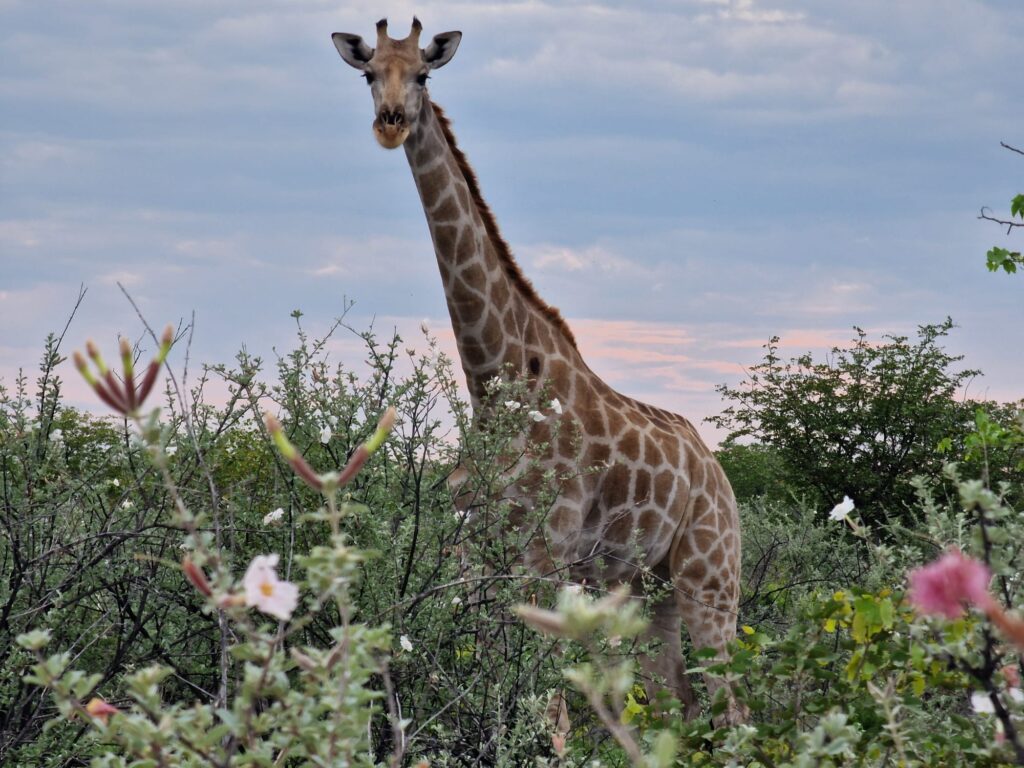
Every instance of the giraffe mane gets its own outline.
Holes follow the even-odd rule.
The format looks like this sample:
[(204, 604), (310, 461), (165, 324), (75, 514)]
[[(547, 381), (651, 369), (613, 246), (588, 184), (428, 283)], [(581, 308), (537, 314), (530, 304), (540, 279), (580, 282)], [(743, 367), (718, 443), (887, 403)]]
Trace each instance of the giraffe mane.
[(482, 195), (475, 172), (466, 157), (457, 144), (450, 120), (439, 105), (431, 101), (431, 105), (441, 127), (446, 140), (465, 180), (471, 197), (479, 212), (490, 240), (511, 282), (519, 288), (522, 295), (565, 336), (574, 349), (578, 348), (573, 333), (557, 308), (550, 305), (542, 299), (528, 278), (524, 276), (512, 253), (511, 248), (502, 236), (495, 217)]

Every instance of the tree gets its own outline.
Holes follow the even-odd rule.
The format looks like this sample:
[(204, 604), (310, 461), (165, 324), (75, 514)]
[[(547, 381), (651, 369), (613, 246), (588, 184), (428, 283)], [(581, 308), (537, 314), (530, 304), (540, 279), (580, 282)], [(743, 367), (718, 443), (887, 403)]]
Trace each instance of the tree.
[[(1019, 251), (1011, 251), (1006, 248), (995, 246), (987, 252), (987, 266), (990, 271), (995, 272), (1001, 269), (1010, 274), (1015, 273), (1019, 267), (1024, 267), (1024, 258)], [(1007, 235), (1015, 228), (1024, 228), (1024, 194), (1018, 194), (1010, 201), (1010, 219), (1006, 220), (995, 217), (988, 213), (988, 208), (982, 207), (978, 218), (994, 222), (1007, 227)], [(1024, 151), (1002, 142), (1000, 146), (1024, 156)], [(1021, 220), (1016, 222), (1015, 217)]]
[(733, 403), (710, 422), (730, 430), (729, 441), (746, 438), (773, 448), (785, 480), (794, 490), (810, 495), (810, 502), (830, 506), (847, 495), (854, 499), (866, 523), (906, 518), (915, 494), (910, 482), (915, 475), (937, 473), (945, 460), (936, 449), (942, 439), (951, 438), (958, 447), (973, 420), (974, 404), (963, 401), (958, 391), (980, 371), (954, 369), (963, 357), (948, 354), (941, 345), (954, 325), (950, 318), (939, 324), (920, 326), (916, 343), (904, 336), (886, 335), (881, 343), (870, 341), (865, 331), (857, 327), (850, 347), (835, 347), (824, 361), (815, 361), (809, 353), (784, 362), (778, 354), (779, 337), (769, 340), (763, 360), (749, 370), (748, 379), (737, 388), (721, 385), (716, 390)]

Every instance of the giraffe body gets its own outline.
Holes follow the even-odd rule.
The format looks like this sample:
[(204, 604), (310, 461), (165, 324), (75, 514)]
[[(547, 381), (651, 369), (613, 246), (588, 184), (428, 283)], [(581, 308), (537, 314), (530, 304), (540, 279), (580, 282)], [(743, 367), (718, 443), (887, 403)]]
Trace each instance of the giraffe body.
[[(530, 378), (533, 385), (561, 403), (563, 411), (529, 427), (529, 444), (548, 444), (540, 465), (565, 479), (545, 520), (543, 534), (530, 537), (523, 556), (525, 565), (538, 573), (567, 573), (576, 581), (629, 582), (640, 593), (640, 572), (647, 569), (672, 587), (667, 596), (653, 604), (650, 637), (662, 640), (662, 651), (642, 664), (649, 674), (660, 676), (693, 715), (699, 712), (680, 651), (680, 623), (686, 625), (694, 647), (715, 647), (721, 655), (735, 635), (740, 573), (739, 523), (732, 491), (721, 467), (689, 421), (680, 416), (634, 400), (616, 392), (587, 367), (561, 314), (542, 300), (519, 269), (479, 189), (475, 174), (458, 146), (448, 120), (425, 92), (426, 73), (450, 61), (461, 33), (438, 35), (426, 49), (419, 49), (419, 21), (405, 40), (392, 40), (381, 21), (375, 50), (353, 35), (336, 34), (333, 41), (344, 59), (368, 75), (377, 113), (373, 128), (379, 143), (388, 148), (404, 146), (428, 222), (462, 364), (475, 413), (484, 412), (487, 381), (510, 371)], [(530, 510), (536, 491), (520, 478), (508, 491), (515, 504)], [(724, 720), (737, 723), (743, 715), (727, 690), (729, 705)], [(723, 685), (719, 679), (707, 679), (711, 693)]]

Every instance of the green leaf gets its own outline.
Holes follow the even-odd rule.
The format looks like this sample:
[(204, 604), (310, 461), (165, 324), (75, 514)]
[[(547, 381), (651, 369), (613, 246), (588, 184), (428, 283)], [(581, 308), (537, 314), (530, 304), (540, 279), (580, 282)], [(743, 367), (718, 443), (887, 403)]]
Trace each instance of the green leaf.
[(1024, 218), (1024, 194), (1018, 194), (1013, 199), (1010, 206), (1011, 214), (1017, 216)]

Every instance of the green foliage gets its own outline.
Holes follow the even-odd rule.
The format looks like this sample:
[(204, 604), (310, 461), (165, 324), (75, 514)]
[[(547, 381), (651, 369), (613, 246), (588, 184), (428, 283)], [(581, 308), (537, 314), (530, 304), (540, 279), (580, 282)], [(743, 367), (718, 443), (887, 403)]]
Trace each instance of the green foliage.
[(872, 342), (860, 328), (849, 347), (835, 347), (823, 362), (807, 354), (783, 362), (778, 353), (779, 338), (769, 340), (763, 361), (752, 367), (747, 381), (737, 389), (722, 384), (717, 390), (734, 403), (710, 421), (731, 431), (730, 440), (753, 439), (776, 459), (784, 482), (797, 493), (806, 494), (812, 504), (830, 507), (846, 495), (854, 499), (869, 524), (893, 520), (912, 521), (914, 494), (910, 479), (919, 474), (935, 474), (943, 463), (935, 448), (944, 437), (960, 442), (969, 427), (974, 406), (962, 401), (961, 387), (980, 372), (954, 369), (961, 357), (948, 354), (941, 345), (954, 325), (949, 319), (940, 324), (920, 326), (916, 343), (901, 335), (887, 335), (882, 342)]
[(740, 443), (732, 439), (726, 439), (714, 453), (730, 481), (737, 502), (748, 502), (759, 500), (778, 502), (791, 501), (794, 491), (787, 486), (784, 480), (784, 466), (782, 458), (777, 450), (768, 445)]
[[(494, 382), (488, 422), (474, 424), (457, 396), (450, 365), (428, 338), (425, 353), (407, 351), (401, 339), (361, 334), (367, 365), (353, 368), (331, 361), (325, 340), (310, 340), (299, 323), (296, 347), (278, 359), (269, 383), (261, 361), (247, 355), (206, 371), (188, 393), (167, 389), (162, 423), (145, 413), (137, 427), (63, 407), (57, 341), (48, 344), (35, 395), (23, 376), (0, 395), (0, 474), (4, 536), (0, 538), (0, 763), (15, 766), (98, 765), (290, 765), (390, 763), (460, 766), (705, 765), (1007, 765), (1020, 739), (996, 742), (997, 716), (971, 712), (969, 694), (983, 691), (1004, 704), (1011, 726), (1022, 715), (999, 670), (1020, 660), (978, 613), (953, 621), (920, 620), (904, 602), (905, 571), (954, 545), (985, 560), (994, 572), (993, 592), (1007, 609), (1022, 605), (1024, 417), (1014, 405), (953, 408), (948, 400), (966, 375), (938, 345), (949, 325), (925, 327), (917, 344), (895, 336), (875, 346), (862, 334), (826, 364), (802, 359), (754, 370), (779, 399), (817, 429), (818, 438), (838, 439), (905, 419), (959, 426), (938, 436), (923, 432), (921, 453), (898, 472), (904, 526), (891, 526), (880, 544), (868, 526), (893, 500), (873, 505), (836, 480), (842, 467), (868, 488), (855, 463), (871, 453), (820, 450), (819, 469), (835, 472), (827, 497), (779, 444), (727, 442), (720, 454), (743, 501), (744, 575), (739, 637), (728, 662), (690, 648), (691, 674), (706, 670), (730, 679), (752, 715), (747, 725), (716, 729), (705, 719), (685, 723), (678, 702), (647, 702), (635, 685), (634, 640), (642, 624), (637, 608), (563, 592), (556, 608), (553, 584), (521, 569), (522, 540), (502, 499), (509, 466), (548, 489), (525, 527), (536, 526), (557, 491), (558, 477), (537, 477), (532, 448), (519, 439), (527, 410), (546, 406), (517, 380)], [(318, 473), (342, 467), (367, 438), (388, 403), (400, 411), (395, 432), (333, 503), (303, 484), (273, 447), (260, 422), (264, 411), (280, 413), (284, 431)], [(234, 603), (248, 562), (267, 553), (279, 553), (281, 577), (302, 586), (300, 608), (287, 625)], [(560, 622), (564, 639), (538, 634), (517, 620), (511, 606), (525, 603)], [(857, 500), (849, 522), (830, 522), (819, 510), (846, 492)], [(555, 727), (544, 714), (553, 691), (565, 690), (571, 724)], [(184, 554), (205, 570), (212, 596), (201, 595), (181, 573)], [(105, 721), (83, 710), (95, 695), (121, 710)], [(202, 393), (216, 379), (228, 390), (222, 405), (205, 404)], [(453, 492), (448, 482), (460, 466), (470, 477)]]
[(987, 267), (990, 272), (995, 272), (1001, 269), (1009, 274), (1016, 273), (1018, 267), (1024, 267), (1024, 258), (1019, 251), (1011, 251), (1005, 248), (995, 246), (986, 253), (986, 263)]

